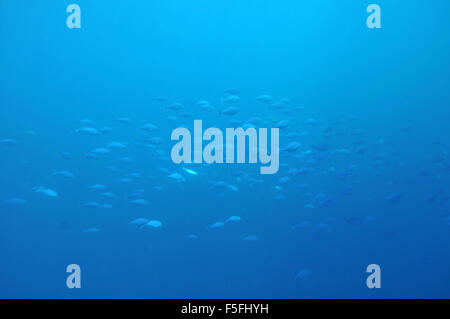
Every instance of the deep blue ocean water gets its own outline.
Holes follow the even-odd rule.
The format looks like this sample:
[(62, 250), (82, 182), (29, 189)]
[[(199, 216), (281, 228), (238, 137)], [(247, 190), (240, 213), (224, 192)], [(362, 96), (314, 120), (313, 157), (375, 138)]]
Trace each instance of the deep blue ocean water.
[[(81, 30), (66, 27), (68, 1), (0, 1), (0, 298), (450, 298), (450, 133), (448, 121), (450, 113), (450, 41), (449, 2), (445, 0), (376, 1), (381, 8), (382, 29), (369, 29), (366, 25), (368, 1), (296, 1), (292, 0), (242, 1), (233, 0), (155, 1), (72, 1), (81, 7)], [(280, 169), (275, 175), (260, 175), (259, 164), (197, 164), (186, 166), (198, 173), (193, 176), (171, 161), (171, 130), (183, 125), (191, 128), (195, 119), (202, 119), (204, 127), (241, 127), (252, 117), (260, 118), (259, 127), (274, 127), (284, 119), (289, 125), (280, 129)], [(227, 116), (218, 112), (228, 107), (222, 101), (234, 87), (239, 89), (238, 114)], [(81, 289), (69, 289), (66, 285), (68, 264), (81, 266)], [(366, 285), (368, 264), (381, 266), (381, 288), (369, 289)], [(162, 227), (136, 227), (128, 223), (137, 218), (161, 221)], [(292, 141), (300, 145), (295, 152), (282, 151)], [(255, 98), (265, 93), (274, 99), (266, 104)], [(149, 122), (157, 127), (151, 133), (140, 128)], [(87, 127), (97, 130), (97, 134), (81, 134)], [(123, 149), (107, 146), (114, 141), (122, 143)], [(181, 182), (168, 177), (174, 173), (182, 175)], [(240, 221), (225, 222), (232, 215), (241, 217)], [(201, 109), (199, 101), (208, 101), (208, 110)], [(146, 200), (146, 205), (132, 204), (135, 199)], [(107, 148), (108, 154), (97, 154), (98, 148)], [(90, 187), (98, 183), (105, 187), (101, 190)], [(211, 227), (215, 222), (224, 222), (223, 227)]]

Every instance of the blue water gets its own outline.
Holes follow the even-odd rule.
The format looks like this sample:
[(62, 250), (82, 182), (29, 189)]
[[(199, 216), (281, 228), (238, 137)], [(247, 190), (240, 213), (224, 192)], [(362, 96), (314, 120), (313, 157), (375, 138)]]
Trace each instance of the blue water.
[[(99, 1), (74, 0), (81, 8), (81, 30), (66, 27), (68, 1), (0, 1), (0, 298), (450, 298), (450, 187), (450, 131), (448, 127), (450, 95), (450, 40), (449, 1), (380, 0), (382, 29), (367, 29), (367, 1), (297, 1), (291, 0)], [(170, 160), (172, 130), (181, 125), (191, 128), (195, 119), (202, 119), (204, 127), (238, 127), (254, 116), (262, 118), (261, 127), (274, 127), (279, 120), (289, 120), (289, 127), (280, 129), (280, 169), (276, 175), (259, 175), (260, 164), (237, 164), (189, 165), (198, 175), (188, 174)], [(227, 89), (240, 88), (239, 114), (229, 116), (219, 115)], [(68, 289), (66, 282), (68, 264), (81, 266), (81, 289)], [(366, 287), (368, 264), (381, 266), (381, 289)], [(125, 149), (110, 148), (110, 153), (92, 157), (92, 151), (114, 141), (123, 142)], [(289, 98), (281, 110), (256, 100), (260, 94), (272, 95), (274, 102)], [(162, 227), (135, 227), (128, 223), (137, 218), (162, 221)], [(108, 132), (85, 136), (77, 130), (83, 127), (110, 128)], [(236, 215), (242, 219), (214, 229), (208, 226)], [(295, 153), (282, 151), (292, 141), (301, 145)], [(37, 186), (56, 191), (57, 197), (35, 191)], [(203, 111), (196, 102), (208, 100), (213, 110)], [(151, 133), (140, 128), (148, 122), (158, 127)], [(178, 172), (184, 180), (178, 183), (167, 176)], [(136, 196), (147, 201), (148, 205), (132, 205)], [(177, 112), (167, 107), (176, 101), (183, 106)], [(276, 184), (285, 175), (291, 178), (285, 185)], [(110, 207), (85, 207), (89, 201)], [(214, 187), (219, 180), (235, 187)], [(160, 144), (150, 144), (148, 138), (160, 138)], [(105, 185), (105, 190), (90, 189), (95, 184)], [(68, 170), (74, 177), (53, 173)], [(126, 116), (131, 123), (116, 121)], [(114, 197), (102, 196), (106, 192), (115, 193)]]

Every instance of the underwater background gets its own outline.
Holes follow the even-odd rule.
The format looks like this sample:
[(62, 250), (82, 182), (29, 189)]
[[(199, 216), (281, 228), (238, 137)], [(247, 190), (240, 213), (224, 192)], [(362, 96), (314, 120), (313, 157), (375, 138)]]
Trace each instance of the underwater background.
[[(66, 27), (68, 1), (0, 0), (0, 298), (450, 298), (450, 131), (449, 127), (450, 77), (450, 2), (443, 0), (375, 1), (381, 8), (381, 30), (366, 27), (368, 1), (221, 0), (73, 1), (81, 7), (81, 30)], [(175, 165), (171, 159), (171, 131), (182, 125), (192, 129), (194, 119), (201, 119), (204, 127), (280, 127), (280, 169), (275, 175), (260, 175), (259, 164), (205, 164)], [(81, 289), (69, 289), (66, 284), (68, 264), (81, 266)], [(381, 266), (381, 289), (369, 289), (366, 284), (368, 264)]]

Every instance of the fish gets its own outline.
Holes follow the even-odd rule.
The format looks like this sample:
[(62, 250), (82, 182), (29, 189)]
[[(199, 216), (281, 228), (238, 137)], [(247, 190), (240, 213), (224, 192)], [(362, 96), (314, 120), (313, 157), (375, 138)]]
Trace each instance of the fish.
[(167, 109), (175, 111), (181, 110), (183, 107), (181, 103), (174, 102), (176, 103), (173, 103), (165, 107)]
[(110, 198), (115, 197), (115, 194), (111, 192), (105, 192), (100, 195), (106, 197)]
[(310, 221), (303, 221), (293, 227), (294, 229), (297, 228), (303, 228), (312, 226), (312, 222)]
[(275, 101), (277, 102), (272, 102), (270, 105), (270, 107), (276, 110), (280, 110), (284, 109), (286, 105), (284, 105), (286, 104), (280, 101)]
[(124, 143), (119, 142), (115, 141), (114, 141), (112, 142), (111, 142), (107, 144), (107, 148), (126, 148), (126, 144)]
[(235, 192), (239, 190), (240, 189), (236, 186), (228, 184), (227, 187), (228, 189)]
[(119, 117), (121, 118), (117, 118), (116, 121), (124, 124), (128, 124), (131, 123), (131, 119), (127, 117)]
[(240, 108), (233, 106), (231, 106), (219, 111), (219, 114), (222, 114), (227, 116), (231, 116), (235, 115), (240, 112)]
[(102, 148), (97, 148), (93, 150), (90, 152), (91, 154), (100, 155), (105, 155), (111, 152), (110, 151), (108, 148), (106, 148), (100, 147)]
[(199, 174), (195, 171), (191, 169), (185, 168), (187, 167), (182, 167), (183, 170), (189, 174), (193, 175), (197, 175)]
[(289, 183), (291, 180), (292, 179), (288, 176), (285, 176), (281, 178), (277, 181), (277, 184), (282, 185)]
[(135, 192), (131, 194), (128, 196), (131, 198), (140, 198), (144, 195), (140, 192)]
[(349, 154), (351, 153), (350, 150), (346, 149), (347, 148), (343, 148), (341, 149), (337, 149), (332, 151), (331, 153), (332, 155), (337, 154)]
[(90, 152), (86, 154), (86, 158), (89, 159), (95, 160), (99, 158), (100, 156), (96, 154)]
[(310, 276), (311, 272), (309, 269), (303, 268), (305, 269), (301, 269), (296, 275), (294, 279), (294, 280), (298, 280), (303, 279), (309, 276)]
[(313, 118), (309, 118), (305, 120), (305, 124), (310, 125), (315, 125), (319, 123), (320, 121), (317, 119)]
[(347, 217), (349, 218), (345, 218), (345, 221), (351, 225), (360, 225), (364, 223), (362, 222), (364, 222), (362, 218), (356, 217)]
[(123, 157), (119, 159), (120, 161), (126, 163), (130, 164), (134, 162), (134, 160), (132, 158), (128, 157)]
[(240, 97), (237, 95), (231, 95), (227, 96), (228, 97), (222, 99), (222, 104), (235, 104), (239, 102), (240, 102)]
[(88, 119), (82, 119), (84, 120), (79, 121), (83, 124), (87, 126), (94, 126), (95, 124), (96, 123), (92, 120)]
[(272, 102), (273, 100), (273, 99), (270, 95), (264, 94), (257, 96), (256, 99), (256, 100), (261, 102), (268, 103)]
[(164, 96), (156, 96), (158, 97), (154, 97), (153, 100), (159, 102), (163, 102), (167, 101), (167, 98)]
[(244, 237), (242, 237), (242, 240), (249, 241), (256, 241), (260, 239), (259, 236), (253, 235), (248, 235)]
[(144, 225), (144, 226), (158, 228), (162, 226), (162, 223), (160, 221), (156, 220), (150, 220), (149, 222)]
[(94, 201), (90, 201), (85, 203), (84, 202), (83, 207), (97, 208), (101, 206), (100, 205), (98, 202)]
[(96, 233), (100, 231), (100, 229), (95, 227), (94, 227), (87, 229), (82, 231), (82, 232), (87, 233)]
[(226, 94), (233, 95), (239, 95), (241, 91), (239, 90), (241, 89), (235, 88), (229, 88), (231, 89), (227, 89), (223, 92)]
[(57, 192), (51, 189), (39, 186), (33, 188), (33, 191), (37, 193), (41, 193), (47, 196), (52, 197), (57, 197), (59, 196)]
[(263, 122), (262, 118), (255, 116), (250, 118), (244, 123), (248, 124), (255, 125), (262, 123), (260, 122)]
[(129, 226), (130, 225), (141, 227), (148, 223), (150, 221), (146, 218), (136, 218), (129, 222)]
[(290, 126), (290, 121), (288, 120), (282, 120), (278, 122), (277, 122), (274, 127), (276, 127), (281, 129), (285, 129)]
[(17, 205), (23, 205), (27, 203), (27, 201), (25, 199), (21, 198), (13, 198), (9, 199), (3, 201), (6, 203)]
[(293, 141), (295, 142), (290, 142), (286, 147), (281, 150), (286, 152), (293, 153), (300, 149), (301, 145), (300, 143)]
[(444, 220), (445, 224), (450, 226), (450, 215), (448, 218), (447, 216)]
[(225, 188), (229, 185), (223, 181), (219, 181), (214, 183), (213, 182), (213, 187), (216, 188)]
[(58, 176), (63, 176), (69, 178), (73, 178), (74, 176), (74, 174), (69, 171), (64, 170), (62, 171), (55, 171), (53, 174), (53, 175)]
[(197, 106), (201, 109), (209, 112), (214, 110), (214, 108), (210, 103), (210, 102), (203, 100), (201, 100), (196, 102), (196, 106)]
[(108, 133), (112, 131), (112, 128), (108, 127), (102, 127), (98, 129), (99, 133)]
[(146, 200), (141, 198), (140, 198), (130, 201), (130, 203), (135, 205), (142, 206), (148, 206), (149, 204), (150, 203)]
[(398, 204), (402, 199), (404, 197), (400, 194), (398, 193), (394, 193), (390, 195), (386, 197), (385, 196), (385, 201), (392, 205)]
[(89, 127), (85, 126), (87, 127), (82, 127), (75, 130), (76, 134), (77, 133), (88, 135), (97, 135), (101, 133), (96, 129), (92, 127)]
[(66, 152), (62, 152), (61, 155), (62, 159), (63, 159), (67, 160), (71, 158), (71, 157), (70, 153)]
[(140, 178), (141, 176), (141, 174), (136, 172), (133, 172), (126, 175), (129, 177), (132, 178)]
[(223, 227), (225, 224), (222, 222), (216, 222), (212, 224), (208, 227), (212, 229)]
[(153, 137), (146, 139), (145, 142), (151, 145), (156, 145), (154, 146), (161, 144), (162, 141), (161, 140), (159, 137)]
[(107, 187), (105, 185), (101, 184), (95, 184), (93, 185), (92, 185), (88, 187), (90, 189), (99, 190), (103, 190)]
[(178, 173), (173, 173), (168, 176), (168, 177), (176, 182), (184, 182), (185, 180), (183, 176)]
[(142, 126), (141, 125), (141, 129), (147, 132), (153, 132), (157, 130), (157, 126), (153, 125), (155, 124), (148, 123), (146, 124)]
[(229, 217), (226, 221), (227, 222), (234, 222), (241, 221), (241, 217), (237, 216), (233, 216)]

